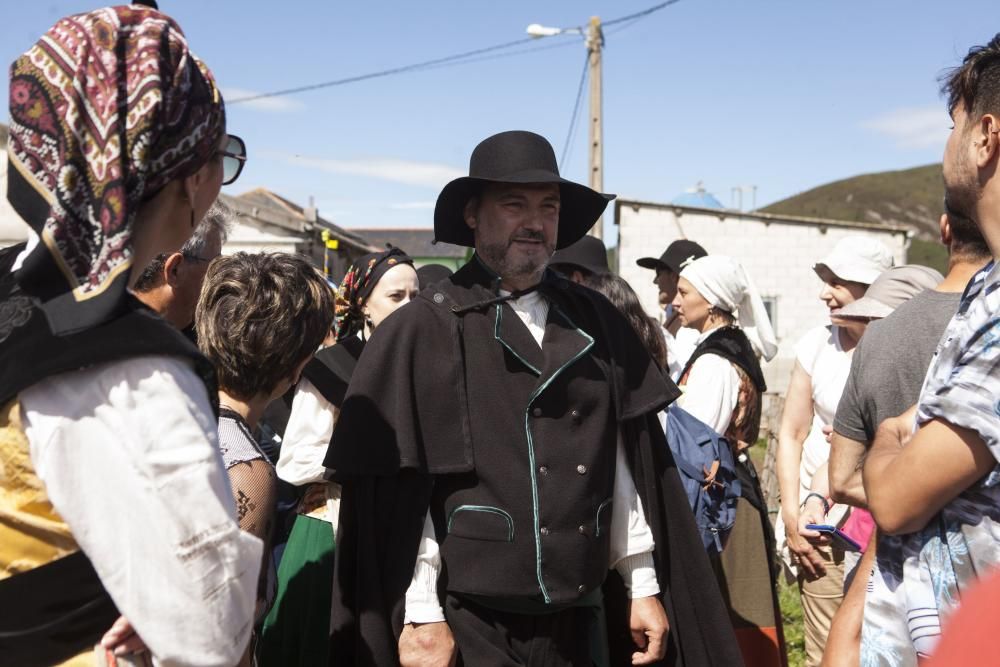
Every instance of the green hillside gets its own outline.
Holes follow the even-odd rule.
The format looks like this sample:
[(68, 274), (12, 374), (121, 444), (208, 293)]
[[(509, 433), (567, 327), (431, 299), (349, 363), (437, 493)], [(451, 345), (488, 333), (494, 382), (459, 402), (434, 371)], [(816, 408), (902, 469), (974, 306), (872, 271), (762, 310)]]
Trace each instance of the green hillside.
[(826, 184), (770, 205), (760, 210), (771, 213), (829, 218), (856, 221), (903, 225), (913, 229), (922, 240), (936, 241), (938, 237), (938, 222), (942, 207), (943, 191), (940, 163), (910, 169), (862, 175)]

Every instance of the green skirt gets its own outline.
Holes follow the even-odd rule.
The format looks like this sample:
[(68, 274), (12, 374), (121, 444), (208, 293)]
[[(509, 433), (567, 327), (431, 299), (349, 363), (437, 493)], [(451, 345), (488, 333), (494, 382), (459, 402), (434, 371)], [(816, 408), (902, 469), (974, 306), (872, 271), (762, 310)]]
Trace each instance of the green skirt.
[(258, 660), (261, 667), (292, 665), (307, 667), (327, 667), (329, 663), (329, 634), (335, 542), (332, 526), (329, 522), (299, 514), (296, 518), (278, 569), (278, 588), (274, 605), (265, 619), (258, 648)]

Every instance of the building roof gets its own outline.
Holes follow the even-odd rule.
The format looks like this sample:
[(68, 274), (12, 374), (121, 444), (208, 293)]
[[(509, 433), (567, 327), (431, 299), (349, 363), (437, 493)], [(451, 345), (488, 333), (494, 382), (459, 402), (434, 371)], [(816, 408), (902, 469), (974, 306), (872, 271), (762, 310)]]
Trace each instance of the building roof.
[(362, 228), (352, 227), (351, 231), (367, 239), (369, 243), (382, 249), (388, 244), (400, 248), (413, 258), (449, 258), (464, 259), (468, 251), (466, 247), (445, 243), (434, 243), (434, 230), (430, 228)]
[(716, 216), (722, 218), (746, 218), (766, 222), (773, 222), (798, 225), (851, 228), (892, 233), (913, 234), (907, 226), (899, 225), (830, 219), (824, 218), (764, 213), (757, 211), (750, 212), (721, 208), (712, 208), (682, 205), (673, 203), (661, 203), (627, 199), (619, 197), (615, 202), (615, 224), (619, 225), (620, 219), (619, 210), (625, 206), (637, 211), (642, 208), (650, 208), (673, 211), (678, 216), (688, 213)]
[(304, 234), (316, 230), (327, 230), (335, 238), (365, 253), (379, 250), (357, 233), (351, 232), (318, 215), (315, 209), (308, 210), (264, 188), (257, 188), (235, 197), (222, 195), (226, 202), (243, 215), (251, 217), (267, 225), (272, 225), (285, 230)]
[(688, 190), (674, 198), (671, 203), (677, 205), (716, 209), (724, 209), (723, 204), (713, 195), (705, 190), (703, 186), (699, 183), (696, 187)]

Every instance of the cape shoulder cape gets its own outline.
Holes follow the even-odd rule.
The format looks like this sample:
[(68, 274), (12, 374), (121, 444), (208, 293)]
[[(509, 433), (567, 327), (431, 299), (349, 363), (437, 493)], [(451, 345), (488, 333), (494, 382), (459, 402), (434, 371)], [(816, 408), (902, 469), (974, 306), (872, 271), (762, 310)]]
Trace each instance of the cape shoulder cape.
[[(396, 666), (398, 638), (402, 628), (405, 592), (409, 586), (435, 476), (474, 469), (475, 463), (468, 435), (468, 410), (485, 408), (465, 404), (463, 344), (500, 345), (494, 337), (471, 341), (463, 337), (463, 316), (477, 317), (494, 312), (497, 288), (476, 258), (444, 283), (438, 283), (382, 322), (368, 343), (352, 379), (326, 460), (343, 485), (332, 612), (331, 657), (344, 664)], [(678, 390), (656, 367), (621, 314), (599, 294), (549, 274), (538, 289), (599, 343), (593, 351), (607, 372), (631, 469), (657, 546), (654, 555), (662, 600), (671, 625), (666, 665), (729, 667), (742, 665), (729, 617), (698, 533), (656, 413), (678, 397)], [(622, 580), (612, 570), (604, 587), (612, 664), (630, 664), (631, 646)]]

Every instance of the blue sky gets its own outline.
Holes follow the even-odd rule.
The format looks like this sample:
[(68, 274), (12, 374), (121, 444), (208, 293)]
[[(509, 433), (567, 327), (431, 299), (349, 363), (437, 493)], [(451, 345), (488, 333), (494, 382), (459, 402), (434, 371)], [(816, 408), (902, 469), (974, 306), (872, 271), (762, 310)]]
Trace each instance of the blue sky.
[[(633, 198), (665, 202), (700, 181), (728, 206), (733, 186), (755, 185), (760, 206), (832, 180), (869, 172), (910, 167), (939, 161), (949, 124), (935, 79), (946, 68), (956, 65), (971, 45), (988, 42), (1000, 25), (979, 20), (995, 14), (995, 3), (977, 0), (844, 0), (821, 2), (810, 0), (684, 0), (623, 29), (609, 28), (604, 53), (605, 190)], [(578, 37), (560, 36), (536, 43), (557, 47), (505, 58), (390, 77), (253, 103), (229, 105), (229, 129), (247, 140), (251, 160), (239, 181), (226, 189), (233, 195), (261, 185), (300, 203), (314, 196), (321, 214), (345, 226), (431, 226), (433, 203), (442, 184), (466, 171), (471, 148), (488, 134), (509, 129), (529, 129), (547, 136), (560, 154), (564, 145), (586, 50)], [(657, 4), (654, 0), (609, 0), (384, 2), (161, 0), (161, 8), (179, 20), (195, 52), (209, 64), (228, 97), (311, 84), (449, 55), (522, 38), (529, 22), (564, 27), (584, 25), (592, 14), (608, 20)], [(93, 8), (93, 1), (23, 1), (0, 22), (0, 60), (8, 64), (60, 16)], [(586, 101), (563, 175), (584, 182), (586, 177)], [(609, 241), (616, 237), (608, 216)], [(0, 95), (6, 110), (7, 88)]]

